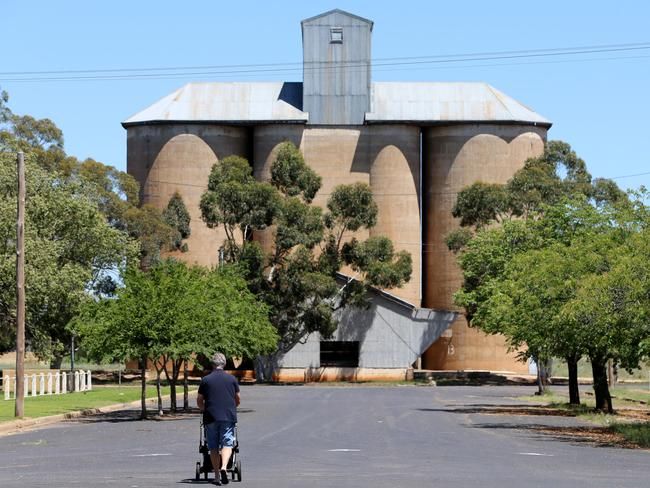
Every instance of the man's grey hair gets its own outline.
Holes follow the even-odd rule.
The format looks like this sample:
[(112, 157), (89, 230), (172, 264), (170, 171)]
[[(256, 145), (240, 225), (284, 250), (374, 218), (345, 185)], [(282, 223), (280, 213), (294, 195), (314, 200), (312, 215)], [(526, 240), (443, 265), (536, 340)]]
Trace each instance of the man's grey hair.
[(211, 363), (214, 369), (223, 369), (226, 364), (226, 358), (224, 354), (219, 352), (216, 352), (213, 356), (211, 360)]

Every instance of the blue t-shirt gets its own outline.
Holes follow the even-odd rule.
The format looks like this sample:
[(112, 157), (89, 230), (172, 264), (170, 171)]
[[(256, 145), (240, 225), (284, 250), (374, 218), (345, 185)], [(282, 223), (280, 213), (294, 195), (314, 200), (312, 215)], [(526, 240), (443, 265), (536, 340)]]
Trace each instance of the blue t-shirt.
[(205, 406), (203, 418), (204, 423), (208, 424), (216, 421), (237, 422), (237, 417), (235, 395), (240, 391), (238, 383), (235, 377), (219, 369), (215, 369), (212, 373), (202, 378), (199, 388), (198, 393), (202, 395), (205, 401)]

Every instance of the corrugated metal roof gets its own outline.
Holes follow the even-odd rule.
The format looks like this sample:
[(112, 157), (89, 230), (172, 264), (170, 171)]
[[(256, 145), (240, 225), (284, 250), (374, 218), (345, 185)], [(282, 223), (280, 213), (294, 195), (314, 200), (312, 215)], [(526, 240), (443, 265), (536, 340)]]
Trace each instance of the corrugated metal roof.
[[(502, 122), (535, 124), (550, 126), (551, 122), (517, 101), (485, 83), (453, 82), (373, 82), (371, 90), (371, 111), (365, 114), (366, 123), (410, 122), (428, 124), (451, 122)], [(123, 122), (123, 126), (161, 122), (216, 122), (239, 123), (287, 122), (306, 123), (310, 115), (302, 110), (302, 82), (253, 82), (243, 83), (207, 82), (188, 84)]]
[(517, 101), (485, 83), (456, 82), (375, 82), (372, 84), (371, 111), (364, 116), (367, 123), (397, 122), (420, 122), (425, 123), (469, 121), (482, 122), (491, 121), (536, 123), (550, 126), (551, 122)]
[(283, 122), (307, 122), (308, 114), (302, 111), (302, 82), (239, 82), (225, 83), (207, 82), (205, 83), (189, 83), (123, 122), (123, 126), (154, 122), (189, 121), (244, 123), (276, 121)]
[(374, 24), (374, 22), (368, 19), (337, 8), (328, 11), (303, 20), (301, 22), (302, 25), (313, 22), (322, 18), (330, 16), (336, 14), (354, 19), (356, 19), (364, 22), (370, 24), (371, 31)]

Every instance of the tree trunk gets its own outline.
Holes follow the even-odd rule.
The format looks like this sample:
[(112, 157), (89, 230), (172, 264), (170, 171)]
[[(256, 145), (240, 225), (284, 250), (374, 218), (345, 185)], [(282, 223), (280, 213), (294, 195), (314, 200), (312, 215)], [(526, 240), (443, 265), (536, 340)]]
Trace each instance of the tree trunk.
[(569, 403), (572, 405), (580, 405), (580, 397), (578, 379), (578, 358), (575, 356), (571, 356), (566, 358), (568, 368), (569, 384)]
[(50, 364), (50, 369), (60, 370), (63, 360), (63, 356), (55, 356), (51, 359)]
[(617, 363), (612, 359), (607, 360), (608, 378), (608, 383), (611, 388), (617, 385), (618, 379), (618, 370)]
[(277, 361), (277, 355), (275, 354), (264, 356), (258, 356), (255, 360), (255, 365), (256, 381), (259, 383), (269, 383), (273, 381), (274, 374), (276, 369)]
[(543, 395), (548, 391), (548, 387), (550, 383), (549, 379), (550, 361), (539, 358), (534, 358), (537, 363), (537, 378), (538, 390), (537, 395)]
[(161, 416), (163, 415), (162, 397), (161, 392), (161, 375), (162, 371), (156, 366), (156, 385), (157, 397), (158, 415)]
[(596, 410), (608, 413), (613, 413), (613, 409), (611, 396), (609, 390), (607, 374), (607, 368), (606, 359), (601, 356), (590, 357), (592, 367), (593, 381), (593, 385), (596, 401)]
[(177, 397), (176, 399), (177, 391), (176, 387), (180, 370), (180, 360), (174, 359), (172, 363), (172, 373), (170, 381), (170, 399), (172, 413), (177, 411)]
[(189, 409), (189, 376), (187, 360), (186, 359), (183, 363), (183, 410), (186, 411)]
[(141, 419), (147, 419), (146, 396), (146, 371), (147, 359), (146, 355), (141, 358)]

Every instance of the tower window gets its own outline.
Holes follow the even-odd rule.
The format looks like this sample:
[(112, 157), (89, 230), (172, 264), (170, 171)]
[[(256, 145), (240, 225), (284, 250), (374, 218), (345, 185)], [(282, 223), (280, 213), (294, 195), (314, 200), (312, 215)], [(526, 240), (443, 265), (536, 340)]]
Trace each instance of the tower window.
[(343, 41), (343, 28), (341, 27), (333, 27), (331, 28), (330, 29), (330, 43), (342, 43)]

